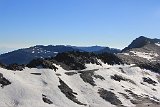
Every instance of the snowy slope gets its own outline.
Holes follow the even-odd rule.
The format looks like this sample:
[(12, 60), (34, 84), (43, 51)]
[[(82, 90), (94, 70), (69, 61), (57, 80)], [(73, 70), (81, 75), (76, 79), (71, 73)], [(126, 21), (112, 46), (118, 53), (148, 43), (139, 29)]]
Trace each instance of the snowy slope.
[[(115, 107), (114, 102), (105, 100), (99, 93), (101, 89), (106, 90), (113, 94), (117, 98), (113, 98), (114, 101), (120, 100), (121, 104), (116, 106), (122, 106), (133, 107), (137, 105), (146, 105), (144, 104), (159, 102), (160, 96), (160, 75), (152, 72), (148, 70), (141, 69), (133, 65), (116, 65), (112, 66), (105, 64), (101, 66), (94, 64), (86, 64), (87, 68), (82, 71), (74, 71), (76, 70), (69, 71), (63, 70), (60, 66), (56, 65), (58, 69), (56, 72), (52, 70), (48, 69), (41, 69), (31, 68), (33, 69), (26, 68), (22, 71), (12, 71), (0, 68), (0, 73), (7, 79), (12, 83), (2, 88), (0, 86), (0, 106), (7, 107)], [(59, 87), (60, 85), (60, 79), (70, 88), (72, 89), (75, 94), (74, 95), (79, 102), (84, 103), (81, 105), (76, 103), (72, 100), (66, 97), (66, 96)], [(149, 84), (143, 80), (144, 77), (149, 78), (156, 82), (155, 84)], [(112, 78), (115, 74), (124, 78), (126, 78), (119, 81), (117, 81)], [(51, 104), (45, 103), (43, 100), (44, 96), (53, 103)], [(92, 79), (89, 81), (84, 78), (81, 78), (87, 76), (88, 75), (87, 79), (90, 78)], [(141, 100), (137, 104), (132, 102), (136, 102), (136, 100)], [(86, 74), (85, 76), (81, 74)], [(105, 90), (101, 92), (106, 92)], [(95, 83), (91, 84), (90, 82)], [(89, 76), (88, 74), (89, 71)]]
[[(147, 60), (151, 60), (154, 59), (156, 57), (160, 56), (157, 53), (154, 53), (154, 52), (138, 52), (138, 51), (129, 51), (129, 53), (120, 53), (124, 55), (129, 55), (129, 56), (137, 56), (137, 57), (141, 57), (141, 58), (147, 59)], [(130, 53), (130, 54), (129, 54)]]

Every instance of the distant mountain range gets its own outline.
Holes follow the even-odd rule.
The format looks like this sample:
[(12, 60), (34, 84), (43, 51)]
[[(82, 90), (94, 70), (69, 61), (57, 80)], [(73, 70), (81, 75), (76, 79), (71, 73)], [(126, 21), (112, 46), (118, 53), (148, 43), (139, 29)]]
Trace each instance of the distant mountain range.
[(36, 45), (38, 46), (35, 46), (27, 48), (17, 50), (0, 55), (0, 62), (4, 63), (5, 64), (11, 64), (15, 63), (20, 64), (26, 64), (30, 62), (32, 60), (38, 58), (44, 58), (53, 57), (59, 53), (73, 51), (91, 52), (98, 53), (102, 53), (106, 52), (111, 53), (116, 53), (120, 52), (120, 50), (112, 48), (99, 46), (82, 47), (72, 46), (56, 45), (55, 46), (51, 45), (46, 46), (40, 45)]
[[(46, 46), (42, 46), (40, 45), (28, 48), (18, 50), (4, 54), (0, 56), (4, 60), (0, 65), (0, 105), (4, 107), (9, 107), (7, 106), (16, 107), (35, 107), (39, 106), (48, 107), (148, 107), (160, 107), (160, 44), (159, 39), (150, 39), (142, 36), (137, 38), (127, 47), (120, 52), (122, 53), (112, 53), (114, 49), (96, 46), (84, 48), (86, 47), (65, 46), (61, 45), (53, 46), (52, 45)], [(6, 61), (8, 63), (15, 62), (20, 64), (10, 64), (8, 65), (2, 64)], [(103, 50), (113, 50), (108, 52)], [(99, 55), (97, 53), (100, 51)]]

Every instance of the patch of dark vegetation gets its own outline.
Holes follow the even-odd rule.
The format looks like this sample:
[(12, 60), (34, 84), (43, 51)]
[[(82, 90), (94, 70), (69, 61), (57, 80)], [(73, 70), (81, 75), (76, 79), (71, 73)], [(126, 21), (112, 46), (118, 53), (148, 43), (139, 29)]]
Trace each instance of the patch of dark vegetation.
[(124, 93), (118, 92), (120, 94), (127, 99), (130, 99), (128, 95)]
[(143, 77), (143, 82), (148, 82), (146, 83), (151, 84), (155, 86), (157, 83), (157, 82), (148, 77), (146, 78), (147, 77)]
[(116, 106), (122, 105), (122, 103), (114, 93), (110, 91), (108, 91), (106, 90), (102, 88), (98, 90), (99, 95), (100, 93), (100, 97), (101, 97), (105, 100), (109, 102), (114, 105), (118, 105)]
[(22, 71), (25, 67), (25, 65), (23, 63), (22, 65), (18, 64), (11, 64), (7, 66), (6, 65), (6, 69), (16, 71)]
[(6, 68), (6, 65), (0, 62), (0, 67), (2, 68)]
[(68, 70), (82, 70), (86, 68), (85, 64), (90, 64), (90, 63), (94, 64), (101, 65), (101, 63), (99, 63), (98, 59), (100, 59), (105, 63), (107, 63), (111, 65), (116, 64), (123, 64), (121, 60), (115, 55), (110, 53), (97, 54), (89, 52), (83, 52), (75, 51), (71, 51), (69, 52), (59, 53), (54, 57), (46, 59), (46, 60), (50, 60), (50, 61), (55, 63), (61, 66), (63, 69)]
[(106, 63), (110, 65), (119, 64), (117, 65), (124, 64), (123, 61), (114, 54), (108, 53), (103, 53), (98, 55), (98, 59), (100, 59), (105, 63)]
[(93, 76), (97, 79), (105, 80), (105, 78), (100, 75), (95, 75)]
[(41, 75), (41, 73), (32, 73), (30, 74), (37, 75)]
[(52, 58), (58, 62), (60, 62), (66, 65), (67, 65), (69, 70), (82, 70), (86, 68), (85, 64), (89, 64), (90, 63), (94, 64), (101, 65), (98, 61), (97, 59), (97, 55), (93, 53), (84, 52), (75, 51), (71, 52), (60, 53), (54, 58)]
[(78, 73), (76, 72), (65, 72), (66, 75), (72, 76), (73, 75)]
[[(54, 69), (56, 72), (57, 68), (52, 64), (55, 64), (60, 65), (63, 69), (68, 70), (82, 70), (86, 68), (85, 64), (94, 64), (101, 65), (101, 64), (98, 60), (98, 59), (102, 60), (102, 62), (112, 65), (115, 64), (123, 64), (123, 62), (115, 55), (110, 53), (94, 54), (96, 53), (86, 52), (75, 51), (72, 51), (68, 52), (58, 53), (56, 56), (48, 58), (40, 58), (31, 60), (27, 65), (25, 65), (26, 67), (31, 68), (43, 68)], [(14, 64), (14, 69), (13, 69), (12, 65), (11, 67), (13, 70), (15, 70), (15, 66), (21, 67), (21, 65), (17, 65), (19, 64), (15, 65)], [(5, 65), (4, 68), (6, 68)], [(18, 70), (20, 69), (21, 70), (19, 67)], [(17, 71), (17, 68), (16, 69)]]
[(52, 104), (54, 103), (51, 101), (51, 100), (47, 98), (47, 96), (42, 94), (42, 99), (45, 103)]
[(149, 63), (141, 63), (137, 64), (140, 68), (145, 69), (147, 69), (160, 74), (160, 63), (158, 62), (151, 62)]
[(11, 84), (11, 82), (4, 77), (3, 78), (3, 74), (0, 73), (0, 82), (2, 89), (5, 85), (6, 86)]
[(111, 76), (111, 79), (115, 79), (113, 80), (118, 81), (120, 82), (121, 81), (127, 81), (135, 85), (137, 84), (133, 81), (134, 80), (128, 79), (119, 75), (115, 74), (116, 75)]
[(93, 70), (79, 71), (77, 72), (80, 73), (80, 77), (82, 78), (84, 82), (88, 83), (93, 86), (96, 86), (94, 79), (93, 81), (94, 72), (98, 70), (99, 69), (95, 69)]
[(129, 100), (132, 102), (130, 103), (137, 104), (150, 103), (156, 104), (160, 104), (159, 101), (152, 98), (153, 99), (149, 98), (149, 96), (148, 95), (144, 96), (138, 95), (134, 93), (130, 90), (126, 90), (128, 89), (124, 90), (129, 93), (134, 99)]
[(63, 81), (59, 78), (60, 85), (58, 86), (61, 91), (67, 98), (80, 105), (85, 105), (86, 107), (86, 104), (84, 104), (79, 101), (78, 100), (75, 95), (77, 95), (77, 93), (73, 92), (73, 90)]
[(54, 66), (52, 62), (44, 59), (42, 59), (38, 58), (40, 59), (35, 59), (30, 62), (30, 63), (26, 65), (28, 68), (42, 68), (53, 69), (55, 72), (58, 68)]

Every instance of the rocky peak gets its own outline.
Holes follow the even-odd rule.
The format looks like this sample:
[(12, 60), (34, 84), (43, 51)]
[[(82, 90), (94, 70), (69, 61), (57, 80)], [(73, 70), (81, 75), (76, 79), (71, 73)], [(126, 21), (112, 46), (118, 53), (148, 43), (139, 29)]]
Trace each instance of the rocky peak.
[(151, 44), (160, 43), (160, 39), (152, 39), (142, 36), (139, 37), (134, 40), (133, 41), (130, 45), (122, 50), (122, 52), (135, 48), (140, 48), (146, 45)]

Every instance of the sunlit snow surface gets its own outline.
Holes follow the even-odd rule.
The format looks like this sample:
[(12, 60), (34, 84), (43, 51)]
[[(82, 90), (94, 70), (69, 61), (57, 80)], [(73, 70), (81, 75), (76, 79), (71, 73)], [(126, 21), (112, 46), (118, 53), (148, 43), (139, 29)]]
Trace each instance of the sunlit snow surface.
[(158, 46), (160, 46), (160, 43), (154, 43)]
[[(98, 89), (103, 88), (106, 90), (111, 91), (119, 98), (124, 106), (131, 107), (135, 106), (135, 105), (131, 103), (129, 99), (125, 99), (124, 96), (120, 95), (118, 92), (124, 93), (128, 95), (125, 90), (126, 89), (132, 90), (135, 93), (139, 95), (147, 95), (150, 97), (155, 97), (160, 100), (160, 84), (157, 79), (158, 74), (152, 72), (148, 70), (143, 70), (138, 67), (136, 67), (133, 65), (119, 65), (111, 66), (106, 64), (102, 64), (102, 66), (100, 66), (93, 64), (88, 64), (85, 66), (87, 66), (86, 70), (99, 69), (94, 73), (97, 75), (101, 75), (105, 80), (98, 79), (94, 78), (94, 79), (96, 86), (93, 86), (83, 81), (79, 73), (70, 76), (65, 74), (65, 72), (78, 72), (73, 70), (71, 71), (67, 71), (58, 66), (57, 65), (58, 69), (56, 72), (52, 70), (46, 69), (32, 69), (26, 68), (22, 71), (12, 71), (0, 68), (0, 73), (11, 82), (11, 85), (6, 86), (3, 88), (0, 87), (0, 107), (115, 107), (115, 106), (101, 98), (98, 93)], [(60, 85), (59, 80), (60, 77), (72, 90), (78, 94), (76, 96), (79, 101), (85, 104), (87, 104), (87, 106), (85, 106), (79, 105), (70, 100), (62, 93), (58, 87)], [(128, 78), (132, 80), (136, 83), (136, 85), (132, 84), (129, 82), (123, 81), (119, 82), (114, 80), (109, 77), (115, 74), (120, 75), (126, 78)], [(151, 85), (151, 84), (144, 83), (145, 85), (140, 84), (144, 81), (141, 79), (144, 77), (149, 77), (151, 78), (158, 83), (156, 86)], [(42, 98), (42, 94), (46, 95), (53, 103), (54, 104), (48, 104), (43, 102)], [(30, 73), (41, 73), (41, 75), (34, 75)], [(157, 90), (158, 91), (152, 91), (153, 88)], [(56, 74), (60, 74), (59, 78)], [(123, 69), (123, 72), (120, 70)], [(110, 89), (114, 89), (115, 90), (110, 90)]]

